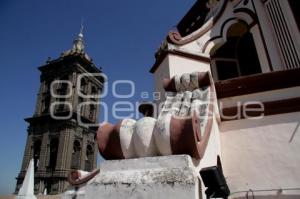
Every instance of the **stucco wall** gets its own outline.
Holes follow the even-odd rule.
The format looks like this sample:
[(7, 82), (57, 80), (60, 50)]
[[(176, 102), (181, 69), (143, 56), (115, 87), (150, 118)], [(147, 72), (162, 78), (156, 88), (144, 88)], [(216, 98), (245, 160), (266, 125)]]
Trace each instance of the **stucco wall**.
[[(285, 114), (263, 117), (265, 118), (258, 120), (250, 120), (252, 119), (223, 122), (220, 125), (222, 164), (227, 181), (232, 192), (247, 190), (275, 189), (300, 188), (300, 168), (299, 170), (300, 160), (299, 150), (300, 142), (300, 112)], [(266, 194), (283, 195), (296, 194), (300, 198), (300, 191), (284, 191), (281, 193), (277, 191), (267, 193), (261, 192), (254, 192), (256, 196)]]
[(154, 91), (157, 92), (161, 93), (160, 100), (155, 101), (157, 105), (164, 101), (165, 101), (165, 93), (162, 82), (164, 78), (170, 78), (169, 60), (169, 56), (166, 56), (162, 63), (161, 63), (157, 69), (154, 74), (154, 79), (155, 87)]
[(172, 77), (176, 75), (181, 75), (185, 73), (199, 72), (203, 72), (210, 71), (210, 64), (196, 60), (183, 57), (175, 55), (169, 55), (169, 60), (170, 76)]

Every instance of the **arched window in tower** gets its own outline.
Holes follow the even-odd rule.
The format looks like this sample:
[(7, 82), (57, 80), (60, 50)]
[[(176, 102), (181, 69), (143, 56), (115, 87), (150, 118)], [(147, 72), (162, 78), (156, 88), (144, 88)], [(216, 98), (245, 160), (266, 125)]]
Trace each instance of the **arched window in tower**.
[(98, 88), (97, 90), (96, 86), (92, 86), (92, 90), (91, 88), (92, 95), (98, 95)]
[(90, 104), (89, 107), (90, 108), (89, 115), (89, 119), (93, 121), (95, 120), (96, 109), (96, 105), (94, 104)]
[(44, 85), (42, 91), (44, 93), (50, 93), (51, 82), (52, 81), (48, 80), (44, 82)]
[(229, 29), (227, 33), (227, 40), (222, 46), (217, 49), (211, 54), (212, 62), (212, 67), (213, 75), (216, 80), (224, 80), (233, 78), (243, 76), (254, 74), (262, 72), (255, 45), (252, 35), (247, 24), (243, 22), (239, 22), (232, 25)]
[(34, 169), (36, 172), (39, 166), (40, 157), (41, 145), (41, 140), (36, 140), (34, 143), (33, 147), (33, 151), (34, 165)]
[(83, 94), (87, 94), (87, 89), (88, 91), (87, 87), (88, 88), (87, 80), (83, 78), (81, 78), (80, 85), (80, 90)]
[(43, 103), (42, 108), (43, 106), (42, 110), (42, 113), (45, 113), (49, 111), (49, 110), (51, 99), (50, 95), (49, 95), (45, 96), (45, 97), (42, 103)]
[[(58, 87), (57, 90), (57, 94), (61, 95), (65, 95), (67, 93), (68, 85), (67, 83), (63, 82), (61, 82)], [(66, 75), (62, 77), (59, 79), (63, 81), (68, 81), (69, 79), (68, 75)]]
[[(68, 84), (64, 82), (61, 82), (58, 87), (56, 91), (58, 95), (66, 95), (68, 91)], [(58, 98), (57, 100), (60, 102), (58, 106), (57, 107), (57, 111), (65, 111), (65, 107), (66, 108), (64, 103), (66, 100), (66, 98), (62, 97), (64, 98)], [(69, 79), (68, 75), (66, 75), (62, 77), (59, 79), (65, 81), (69, 80)]]
[(57, 158), (58, 148), (59, 141), (58, 138), (53, 138), (52, 140), (51, 138), (50, 145), (50, 153), (49, 157), (50, 157), (49, 161), (49, 165), (48, 166), (49, 170), (53, 171), (55, 170)]
[(81, 144), (79, 140), (75, 140), (73, 144), (72, 159), (71, 165), (71, 169), (80, 169), (80, 163), (81, 159), (80, 161), (81, 149)]
[(91, 171), (93, 167), (93, 163), (94, 159), (93, 157), (94, 155), (93, 148), (90, 144), (88, 145), (87, 146), (86, 152), (85, 163), (85, 171)]
[(78, 98), (78, 105), (84, 102), (84, 98), (80, 96)]

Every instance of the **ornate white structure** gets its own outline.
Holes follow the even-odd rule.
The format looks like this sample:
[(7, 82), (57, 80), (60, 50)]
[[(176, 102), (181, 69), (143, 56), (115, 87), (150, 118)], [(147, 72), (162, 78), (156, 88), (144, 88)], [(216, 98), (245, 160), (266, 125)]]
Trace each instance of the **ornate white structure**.
[[(161, 83), (162, 79), (197, 71), (210, 71), (214, 80), (218, 104), (218, 110), (215, 115), (214, 125), (216, 130), (215, 137), (209, 138), (212, 144), (207, 146), (206, 152), (200, 163), (200, 167), (212, 166), (217, 164), (217, 153), (220, 157), (224, 174), (231, 192), (230, 198), (241, 198), (253, 195), (260, 198), (300, 198), (300, 157), (297, 152), (300, 147), (300, 78), (300, 55), (299, 12), (296, 12), (300, 1), (262, 0), (230, 0), (208, 1), (209, 6), (200, 0), (193, 7), (179, 23), (177, 27), (178, 31), (172, 31), (156, 55), (156, 62), (151, 69), (154, 76), (156, 90), (165, 93)], [(202, 190), (205, 189), (202, 183)], [(254, 116), (262, 117), (250, 118)]]
[[(89, 182), (83, 180), (92, 178), (96, 172), (82, 178), (79, 171), (73, 172), (74, 176), (70, 179), (73, 184), (79, 186), (83, 198), (92, 198), (96, 195), (108, 198), (186, 198), (203, 198), (216, 197), (243, 198), (256, 197), (264, 199), (271, 198), (300, 198), (300, 157), (298, 153), (300, 146), (300, 50), (299, 15), (296, 11), (299, 5), (299, 0), (199, 0), (178, 24), (176, 31), (171, 31), (156, 54), (156, 61), (150, 71), (154, 75), (155, 91), (161, 92), (164, 97), (155, 103), (165, 102), (162, 110), (158, 110), (158, 118), (146, 117), (138, 121), (127, 119), (116, 125), (106, 124), (98, 130), (98, 143), (101, 154), (108, 159), (118, 159), (139, 158), (127, 160), (107, 161), (100, 166), (100, 173)], [(204, 94), (208, 85), (209, 93), (215, 93), (213, 100), (208, 100), (213, 108), (203, 111), (209, 120), (199, 119), (201, 111), (193, 115), (192, 103), (196, 101), (205, 101)], [(180, 179), (168, 177), (168, 171), (179, 167), (177, 175), (184, 178)], [(167, 175), (158, 181), (153, 180), (154, 172), (161, 172)], [(180, 185), (172, 188), (163, 186), (163, 180), (169, 179), (171, 183)], [(186, 154), (192, 156), (192, 160), (187, 156), (170, 156), (146, 158), (139, 157)], [(201, 98), (193, 97), (194, 93), (199, 88), (203, 94)], [(204, 76), (209, 76), (210, 84), (204, 77), (199, 81), (194, 81), (194, 77)], [(180, 118), (176, 121), (173, 116), (189, 116), (191, 120)], [(186, 169), (191, 171), (191, 175), (185, 176), (180, 174)], [(173, 96), (165, 95), (166, 91), (173, 91)], [(181, 179), (191, 179), (191, 182), (182, 182)], [(147, 116), (153, 111), (144, 110)], [(167, 162), (161, 166), (152, 166)], [(201, 76), (194, 76), (196, 71)], [(194, 135), (194, 140), (187, 135)], [(65, 194), (66, 199), (72, 195)], [(187, 190), (193, 195), (188, 195)], [(183, 159), (190, 163), (184, 163)]]
[(104, 161), (100, 166), (101, 172), (83, 186), (79, 186), (78, 190), (70, 190), (63, 195), (63, 198), (69, 199), (75, 196), (79, 199), (86, 198), (109, 198), (120, 199), (129, 198), (133, 199), (144, 198), (170, 199), (177, 198), (184, 199), (199, 198), (199, 181), (196, 173), (193, 168), (193, 164), (190, 157), (186, 155), (181, 155), (179, 156), (172, 156), (150, 157), (135, 159), (118, 160)]

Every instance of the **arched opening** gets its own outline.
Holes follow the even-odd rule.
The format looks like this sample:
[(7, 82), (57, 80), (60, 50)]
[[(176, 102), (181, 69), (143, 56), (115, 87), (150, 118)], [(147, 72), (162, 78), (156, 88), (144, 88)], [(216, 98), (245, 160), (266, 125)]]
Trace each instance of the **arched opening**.
[(90, 104), (89, 107), (90, 105), (89, 119), (93, 121), (95, 120), (96, 106), (95, 104)]
[(96, 86), (92, 86), (92, 90), (91, 88), (92, 95), (97, 95), (98, 93), (98, 88), (97, 90)]
[(224, 80), (258, 73), (262, 72), (253, 37), (249, 30), (249, 26), (245, 23), (241, 21), (234, 24), (228, 29), (227, 36), (227, 41), (221, 46), (211, 54), (213, 71), (214, 78), (218, 80)]
[(68, 75), (66, 75), (60, 78), (61, 81), (62, 79), (62, 81), (59, 86), (58, 91), (59, 89), (59, 94), (61, 95), (65, 95), (67, 93), (68, 85), (69, 84), (65, 83), (65, 81), (69, 81), (69, 79)]
[(93, 147), (90, 145), (87, 146), (85, 161), (85, 171), (91, 171), (93, 168), (92, 169), (93, 165), (93, 155), (94, 155), (93, 151)]
[(79, 140), (75, 140), (73, 144), (72, 160), (71, 165), (71, 169), (80, 169), (80, 160), (81, 148), (81, 144)]
[(59, 141), (58, 138), (53, 138), (50, 142), (50, 156), (48, 168), (52, 171), (54, 171), (55, 170), (57, 158), (58, 148)]
[(33, 150), (34, 166), (34, 170), (37, 171), (39, 164), (40, 158), (41, 144), (41, 140), (38, 140), (34, 142)]
[(87, 84), (88, 86), (86, 79), (82, 78), (81, 77), (80, 84), (80, 90), (83, 94), (87, 94)]
[[(59, 95), (65, 95), (70, 91), (68, 91), (69, 84), (65, 82), (70, 80), (68, 75), (66, 75), (62, 76), (59, 80), (61, 80), (61, 81), (58, 86), (56, 92)], [(65, 99), (65, 97), (61, 97), (57, 99), (59, 102), (58, 106), (56, 107), (56, 111), (62, 112), (60, 111), (66, 111), (65, 109), (69, 106), (65, 106), (66, 97)]]
[(42, 113), (45, 113), (49, 111), (49, 110), (51, 99), (50, 95), (48, 95), (44, 98), (43, 103)]
[(50, 80), (46, 80), (44, 83), (43, 93), (50, 93), (51, 85), (51, 81)]

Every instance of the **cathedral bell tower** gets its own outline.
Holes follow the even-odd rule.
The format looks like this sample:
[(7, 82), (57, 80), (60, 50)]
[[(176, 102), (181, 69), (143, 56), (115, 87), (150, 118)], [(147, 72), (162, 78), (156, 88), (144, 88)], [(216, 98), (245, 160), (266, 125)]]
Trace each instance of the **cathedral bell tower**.
[(16, 193), (19, 189), (25, 176), (30, 159), (34, 158), (35, 174), (35, 194), (43, 193), (50, 194), (57, 194), (65, 191), (68, 186), (67, 178), (68, 174), (71, 169), (78, 169), (88, 171), (93, 170), (96, 166), (97, 148), (95, 138), (99, 114), (99, 96), (102, 91), (104, 82), (104, 77), (101, 70), (94, 65), (91, 58), (85, 53), (82, 26), (78, 38), (74, 40), (72, 49), (62, 53), (60, 57), (54, 60), (49, 60), (43, 65), (38, 68), (41, 72), (40, 81), (40, 87), (37, 99), (35, 111), (33, 116), (24, 120), (29, 123), (28, 129), (28, 133), (21, 170), (17, 178)]

